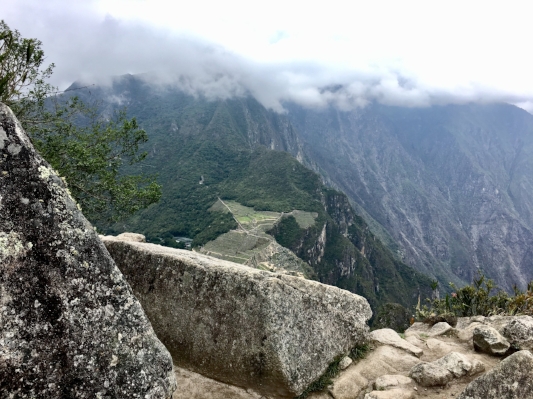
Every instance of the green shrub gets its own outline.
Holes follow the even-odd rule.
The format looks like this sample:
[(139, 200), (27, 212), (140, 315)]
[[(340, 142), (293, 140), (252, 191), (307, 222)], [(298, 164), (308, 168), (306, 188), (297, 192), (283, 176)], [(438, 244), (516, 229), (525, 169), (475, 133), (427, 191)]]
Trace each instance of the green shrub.
[[(310, 394), (314, 392), (318, 392), (323, 390), (333, 383), (333, 379), (341, 372), (339, 365), (340, 361), (344, 356), (339, 356), (330, 364), (324, 374), (308, 386), (308, 388), (301, 394), (294, 399), (303, 399), (307, 398)], [(370, 346), (367, 344), (362, 344), (364, 345), (354, 347), (350, 352), (348, 356), (355, 361), (364, 358), (370, 349)]]
[(372, 328), (375, 329), (390, 328), (398, 332), (403, 333), (410, 325), (411, 312), (400, 304), (396, 303), (386, 303), (379, 307), (375, 318), (372, 324)]
[(524, 293), (515, 286), (513, 296), (497, 287), (493, 280), (487, 278), (481, 273), (474, 280), (472, 284), (458, 289), (453, 283), (449, 284), (454, 291), (443, 298), (430, 301), (429, 306), (417, 307), (417, 319), (433, 324), (439, 321), (452, 321), (458, 317), (466, 317), (480, 315), (484, 316), (499, 315), (533, 315), (533, 280), (529, 283)]

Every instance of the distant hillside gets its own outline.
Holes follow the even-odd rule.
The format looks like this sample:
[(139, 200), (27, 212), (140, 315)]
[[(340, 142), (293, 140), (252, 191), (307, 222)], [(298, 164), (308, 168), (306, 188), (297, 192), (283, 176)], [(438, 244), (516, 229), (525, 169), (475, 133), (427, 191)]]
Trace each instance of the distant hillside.
[(135, 116), (151, 138), (146, 148), (149, 153), (144, 169), (150, 172), (156, 171), (163, 186), (163, 196), (160, 202), (119, 225), (107, 226), (108, 232), (133, 231), (144, 233), (152, 242), (166, 236), (185, 236), (193, 239), (193, 245), (199, 246), (236, 227), (236, 223), (229, 213), (215, 212), (211, 209), (218, 199), (231, 200), (258, 210), (285, 212), (298, 210), (316, 213), (315, 224), (301, 229), (292, 216), (284, 217), (270, 232), (278, 242), (290, 249), (313, 268), (317, 279), (364, 295), (375, 309), (381, 303), (392, 301), (413, 306), (420, 292), (423, 297), (429, 294), (430, 280), (393, 257), (392, 253), (372, 234), (364, 221), (354, 213), (345, 195), (325, 187), (318, 175), (305, 167), (287, 152), (303, 157), (299, 138), (286, 117), (267, 110), (251, 98), (214, 101), (193, 97), (180, 92), (155, 90), (145, 85), (139, 79), (129, 76), (116, 81), (112, 88), (91, 90), (93, 97), (102, 98), (109, 113), (115, 106), (126, 105), (130, 116)]
[(427, 274), (436, 276), (444, 286), (451, 280), (459, 284), (471, 281), (479, 269), (509, 291), (514, 283), (523, 289), (533, 276), (533, 116), (514, 106), (501, 104), (485, 105), (470, 104), (414, 109), (374, 105), (348, 112), (331, 109), (319, 111), (290, 106), (288, 116), (301, 138), (306, 156), (331, 185), (345, 192), (374, 230), (404, 262)]

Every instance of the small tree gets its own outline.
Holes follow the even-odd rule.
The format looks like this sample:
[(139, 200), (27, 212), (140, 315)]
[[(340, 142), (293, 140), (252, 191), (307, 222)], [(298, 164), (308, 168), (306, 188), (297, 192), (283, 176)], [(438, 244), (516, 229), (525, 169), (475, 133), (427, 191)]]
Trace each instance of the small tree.
[(22, 38), (18, 30), (11, 30), (3, 20), (0, 23), (0, 101), (9, 106), (24, 126), (28, 115), (35, 112), (36, 108), (55, 89), (45, 81), (52, 75), (53, 63), (44, 69), (40, 69), (45, 59), (44, 52), (41, 48), (42, 43), (38, 40)]
[(97, 107), (85, 104), (76, 97), (58, 96), (55, 88), (45, 81), (52, 75), (53, 63), (45, 69), (40, 69), (45, 57), (39, 40), (21, 38), (20, 33), (9, 28), (5, 22), (0, 21), (0, 100), (10, 106), (41, 154), (65, 179), (74, 197), (80, 205), (86, 217), (94, 223), (101, 224), (117, 221), (159, 200), (162, 190), (153, 177), (125, 174), (123, 166), (140, 162), (146, 157), (146, 153), (139, 153), (139, 146), (148, 140), (146, 132), (139, 127), (135, 118), (127, 120), (125, 111), (119, 111), (108, 120), (101, 119)]
[(80, 205), (84, 213), (94, 224), (104, 224), (117, 221), (142, 209), (159, 200), (161, 193), (161, 188), (152, 176), (132, 175), (120, 173), (124, 166), (134, 164), (143, 160), (146, 156), (145, 152), (139, 152), (139, 145), (148, 141), (147, 133), (138, 126), (135, 118), (128, 120), (124, 110), (116, 112), (110, 120), (104, 121), (99, 117), (98, 108), (81, 102), (76, 96), (63, 102), (55, 98), (51, 99), (51, 110), (42, 110), (42, 124), (29, 127), (29, 132), (35, 146), (41, 154), (65, 179), (72, 194)]

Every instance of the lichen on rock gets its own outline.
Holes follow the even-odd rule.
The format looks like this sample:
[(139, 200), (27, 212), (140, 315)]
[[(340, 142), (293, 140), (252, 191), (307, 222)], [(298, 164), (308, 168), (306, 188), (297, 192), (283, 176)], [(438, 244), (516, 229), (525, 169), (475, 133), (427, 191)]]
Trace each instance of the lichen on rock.
[(83, 216), (70, 196), (63, 181), (35, 151), (25, 133), (9, 108), (0, 103), (0, 153), (1, 165), (0, 184), (0, 389), (1, 397), (34, 398), (93, 398), (98, 397), (158, 399), (170, 398), (176, 384), (170, 354), (157, 338), (141, 307), (91, 225)]
[(265, 395), (280, 398), (292, 398), (300, 394), (324, 373), (330, 364), (353, 348), (366, 342), (368, 333), (367, 321), (371, 316), (370, 306), (364, 298), (341, 289), (296, 277), (262, 271), (189, 251), (175, 249), (139, 242), (128, 242), (105, 236), (104, 242), (142, 304), (158, 335), (172, 353), (176, 365), (233, 385), (250, 388)]

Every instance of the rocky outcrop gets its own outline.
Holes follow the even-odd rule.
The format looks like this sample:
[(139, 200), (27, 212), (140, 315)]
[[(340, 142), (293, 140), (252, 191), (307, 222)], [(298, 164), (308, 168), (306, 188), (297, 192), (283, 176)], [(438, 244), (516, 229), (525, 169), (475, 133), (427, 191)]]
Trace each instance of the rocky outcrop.
[(524, 350), (515, 353), (502, 361), (498, 366), (481, 377), (470, 383), (457, 399), (499, 399), (503, 398), (510, 399), (521, 399), (533, 397), (533, 380), (531, 377), (531, 371), (533, 368), (533, 355), (528, 351)]
[(440, 386), (445, 385), (454, 378), (459, 378), (467, 375), (471, 376), (482, 372), (485, 368), (483, 364), (478, 361), (468, 359), (465, 355), (455, 352), (451, 352), (441, 358), (429, 363), (420, 363), (411, 369), (409, 376), (421, 385), (425, 387)]
[(176, 385), (170, 354), (157, 338), (139, 303), (92, 227), (84, 217), (69, 194), (64, 182), (36, 152), (10, 109), (0, 103), (0, 396), (22, 398), (132, 398), (155, 399), (169, 398)]
[[(501, 331), (512, 321), (520, 317), (493, 316), (489, 317), (478, 316), (457, 319), (456, 334), (429, 337), (430, 325), (417, 322), (407, 330), (404, 335), (397, 335), (398, 339), (405, 335), (405, 340), (423, 352), (419, 359), (408, 351), (392, 345), (398, 340), (391, 338), (392, 344), (373, 339), (370, 351), (361, 359), (356, 359), (345, 369), (339, 365), (341, 371), (323, 391), (311, 393), (306, 399), (394, 399), (411, 398), (438, 399), (459, 397), (465, 391), (461, 399), (532, 398), (531, 383), (531, 355), (524, 351), (513, 354), (503, 361), (498, 357), (474, 349), (472, 331), (479, 326), (488, 326)], [(198, 398), (211, 397), (211, 391), (219, 388), (207, 388), (215, 383), (207, 381), (196, 383), (198, 376), (193, 378), (180, 380), (186, 388), (175, 398)], [(423, 385), (410, 378), (409, 374), (413, 369), (425, 371), (427, 363), (431, 365), (432, 374), (423, 377), (429, 384)], [(257, 399), (261, 396), (247, 389), (234, 397), (241, 399)], [(384, 335), (377, 329), (371, 334), (375, 337)], [(276, 396), (265, 394), (262, 399), (277, 399)], [(198, 392), (200, 386), (206, 386), (202, 392)], [(385, 336), (390, 336), (390, 331), (385, 330)], [(228, 392), (235, 387), (226, 387)], [(191, 387), (193, 380), (196, 385)], [(463, 339), (469, 335), (469, 340)], [(434, 383), (440, 381), (440, 385)]]
[(299, 278), (262, 271), (192, 252), (136, 242), (127, 242), (106, 238), (104, 242), (142, 304), (158, 335), (170, 351), (176, 364), (217, 380), (252, 389), (273, 397), (293, 397), (298, 395), (323, 373), (331, 362), (366, 341), (368, 329), (366, 322), (372, 315), (366, 299), (344, 290)]
[(477, 350), (494, 355), (501, 356), (505, 354), (508, 350), (511, 344), (495, 329), (489, 326), (479, 326), (474, 329), (473, 334), (473, 340), (474, 348)]
[(503, 334), (509, 341), (514, 348), (520, 350), (533, 350), (533, 317), (529, 316), (523, 316), (515, 318), (506, 325), (503, 330)]

